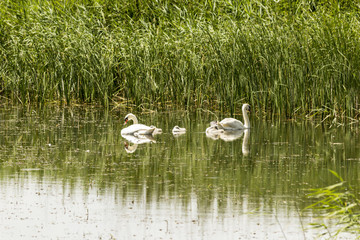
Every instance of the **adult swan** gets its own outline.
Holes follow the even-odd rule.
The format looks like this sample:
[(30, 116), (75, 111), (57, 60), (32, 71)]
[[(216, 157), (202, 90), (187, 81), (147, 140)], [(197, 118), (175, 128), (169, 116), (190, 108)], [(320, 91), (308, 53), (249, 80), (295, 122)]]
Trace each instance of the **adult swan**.
[(221, 121), (216, 123), (217, 128), (220, 129), (228, 130), (232, 130), (249, 129), (250, 127), (250, 120), (249, 122), (248, 112), (250, 112), (250, 105), (248, 104), (243, 104), (242, 109), (243, 116), (244, 120), (244, 124), (240, 121), (236, 119), (232, 118), (226, 118)]
[(161, 129), (158, 129), (154, 126), (147, 126), (143, 124), (139, 124), (138, 121), (138, 120), (134, 114), (130, 113), (126, 115), (124, 121), (124, 126), (129, 120), (133, 120), (133, 125), (130, 126), (121, 130), (121, 135), (132, 135), (136, 136), (141, 135), (153, 135), (157, 132), (161, 131)]

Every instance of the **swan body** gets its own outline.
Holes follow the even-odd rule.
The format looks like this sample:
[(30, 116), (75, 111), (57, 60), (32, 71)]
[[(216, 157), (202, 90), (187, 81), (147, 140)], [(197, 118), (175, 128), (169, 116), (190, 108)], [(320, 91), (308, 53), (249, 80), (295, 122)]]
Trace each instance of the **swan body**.
[(133, 120), (133, 125), (130, 126), (121, 130), (121, 135), (132, 135), (136, 136), (141, 135), (151, 135), (158, 129), (154, 126), (147, 126), (143, 124), (139, 124), (137, 119), (135, 115), (131, 113), (130, 113), (126, 115), (124, 121), (124, 126), (129, 120)]
[[(243, 116), (244, 120), (244, 124), (240, 121), (234, 118), (226, 118), (216, 124), (219, 129), (230, 130), (250, 129), (250, 123), (248, 115), (248, 113), (250, 110), (250, 105), (248, 104), (243, 104), (242, 109)], [(213, 123), (210, 124), (213, 126)]]
[(178, 127), (180, 126), (175, 126), (172, 131), (172, 133), (175, 133), (186, 132), (186, 129), (184, 128)]
[(130, 126), (121, 130), (121, 135), (136, 135), (134, 136), (141, 135), (152, 135), (156, 128), (154, 127), (150, 127), (143, 124), (134, 124)]

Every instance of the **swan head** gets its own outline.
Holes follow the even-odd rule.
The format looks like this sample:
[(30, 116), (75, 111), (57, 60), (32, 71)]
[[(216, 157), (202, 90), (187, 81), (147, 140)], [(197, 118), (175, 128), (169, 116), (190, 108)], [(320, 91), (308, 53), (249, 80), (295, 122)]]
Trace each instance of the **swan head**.
[(243, 104), (242, 109), (243, 112), (250, 112), (251, 108), (249, 104), (245, 103), (247, 104)]
[(124, 125), (126, 125), (129, 120), (133, 120), (135, 125), (136, 123), (137, 125), (138, 121), (135, 115), (131, 113), (130, 113), (126, 115), (124, 119)]

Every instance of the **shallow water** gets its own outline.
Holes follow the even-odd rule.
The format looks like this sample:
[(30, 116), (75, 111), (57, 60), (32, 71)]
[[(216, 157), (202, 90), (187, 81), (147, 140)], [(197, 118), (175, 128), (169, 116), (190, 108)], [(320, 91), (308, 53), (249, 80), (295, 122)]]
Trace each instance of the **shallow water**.
[[(302, 211), (305, 207), (314, 201), (306, 197), (309, 188), (323, 187), (338, 181), (327, 169), (334, 170), (357, 188), (359, 180), (360, 157), (359, 128), (333, 128), (308, 122), (291, 122), (287, 121), (267, 122), (259, 120), (253, 115), (251, 131), (240, 133), (236, 136), (206, 136), (205, 131), (211, 121), (215, 119), (215, 115), (200, 111), (191, 114), (179, 111), (160, 113), (137, 114), (140, 122), (162, 128), (163, 133), (143, 144), (135, 145), (120, 135), (125, 111), (106, 111), (94, 108), (65, 109), (49, 108), (41, 110), (3, 107), (0, 111), (0, 215), (1, 219), (0, 232), (1, 239), (220, 239), (312, 239), (325, 231), (310, 228), (309, 223), (320, 221), (311, 210)], [(187, 128), (187, 133), (176, 137), (170, 131), (176, 125)]]

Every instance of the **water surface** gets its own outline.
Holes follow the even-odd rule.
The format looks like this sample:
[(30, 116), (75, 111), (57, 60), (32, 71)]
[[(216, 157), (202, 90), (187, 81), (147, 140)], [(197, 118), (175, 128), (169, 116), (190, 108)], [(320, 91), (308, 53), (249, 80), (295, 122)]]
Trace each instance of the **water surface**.
[[(301, 211), (314, 201), (306, 197), (309, 188), (323, 187), (338, 181), (327, 169), (334, 170), (356, 187), (359, 181), (360, 153), (358, 128), (343, 127), (334, 128), (310, 122), (280, 121), (262, 121), (253, 116), (251, 131), (241, 133), (237, 136), (206, 136), (205, 130), (216, 115), (201, 111), (190, 113), (176, 111), (156, 113), (137, 113), (140, 122), (162, 128), (163, 132), (146, 143), (135, 145), (120, 135), (125, 111), (110, 111), (94, 108), (59, 109), (49, 107), (41, 110), (3, 107), (0, 111), (0, 215), (1, 219), (0, 232), (1, 239), (220, 239), (312, 239), (324, 231), (311, 229), (308, 223), (319, 222), (317, 215), (309, 210)], [(187, 128), (187, 133), (176, 137), (170, 132), (175, 125)]]

